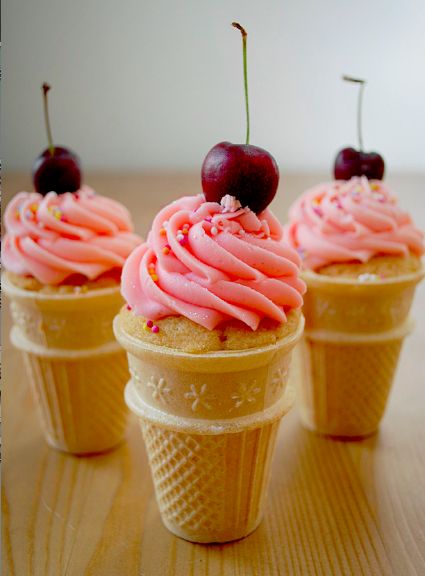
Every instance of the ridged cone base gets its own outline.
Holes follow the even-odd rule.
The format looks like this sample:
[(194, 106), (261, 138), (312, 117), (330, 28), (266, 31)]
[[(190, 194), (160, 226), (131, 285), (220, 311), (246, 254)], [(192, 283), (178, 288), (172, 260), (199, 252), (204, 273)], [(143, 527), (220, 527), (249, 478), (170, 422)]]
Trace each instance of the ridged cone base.
[(306, 336), (301, 345), (301, 365), (304, 371), (300, 380), (299, 391), (301, 420), (306, 427), (321, 434), (337, 437), (363, 437), (374, 433), (378, 428), (386, 407), (402, 344), (402, 339), (365, 345), (360, 343), (350, 345), (339, 343), (312, 340)]
[(304, 302), (306, 328), (301, 347), (301, 374), (299, 380), (299, 404), (302, 421), (306, 427), (321, 434), (347, 438), (368, 436), (377, 430), (385, 410), (404, 337), (410, 332), (412, 326), (408, 318), (416, 286), (424, 276), (424, 269), (412, 274), (363, 283), (353, 279), (320, 275), (310, 271), (303, 273), (308, 287)]
[(164, 524), (174, 534), (189, 541), (202, 543), (225, 542), (243, 538), (255, 530), (261, 521), (279, 421), (275, 421), (261, 427), (234, 433), (207, 435), (177, 432), (141, 419), (141, 425), (154, 481), (156, 496)]
[(12, 343), (23, 352), (29, 378), (35, 393), (46, 440), (54, 448), (74, 454), (87, 454), (103, 452), (112, 448), (123, 440), (129, 412), (123, 398), (123, 392), (129, 376), (125, 353), (114, 339), (112, 321), (122, 304), (119, 286), (89, 291), (85, 293), (49, 294), (27, 291), (17, 287), (11, 283), (6, 274), (2, 280), (2, 286), (11, 301), (11, 308), (14, 325), (11, 334)]
[(47, 442), (56, 449), (79, 455), (104, 452), (119, 444), (124, 438), (128, 415), (128, 410), (123, 399), (123, 393), (128, 373), (126, 356), (124, 350), (106, 355), (69, 360), (49, 357), (44, 357), (25, 351), (23, 353), (29, 377), (36, 397)]

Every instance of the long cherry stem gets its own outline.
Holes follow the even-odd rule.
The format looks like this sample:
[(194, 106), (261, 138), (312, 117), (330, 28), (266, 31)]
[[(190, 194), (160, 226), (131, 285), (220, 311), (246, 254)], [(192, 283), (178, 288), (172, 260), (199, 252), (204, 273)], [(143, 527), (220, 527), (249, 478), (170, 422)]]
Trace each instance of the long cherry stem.
[(246, 130), (246, 144), (249, 144), (250, 132), (250, 122), (249, 109), (248, 90), (247, 67), (247, 33), (243, 27), (237, 22), (233, 22), (232, 26), (236, 28), (240, 31), (242, 35), (243, 53), (243, 61), (244, 83), (245, 98), (246, 116), (247, 127)]
[(359, 149), (362, 153), (363, 149), (362, 124), (362, 112), (363, 94), (364, 88), (366, 84), (366, 80), (352, 77), (350, 76), (344, 75), (343, 80), (354, 83), (360, 84), (358, 96), (357, 113), (357, 129), (358, 135)]
[(42, 88), (43, 96), (44, 114), (49, 150), (52, 156), (54, 156), (54, 152), (55, 148), (54, 147), (51, 129), (49, 116), (48, 101), (48, 97), (47, 95), (51, 87), (48, 83), (43, 83)]

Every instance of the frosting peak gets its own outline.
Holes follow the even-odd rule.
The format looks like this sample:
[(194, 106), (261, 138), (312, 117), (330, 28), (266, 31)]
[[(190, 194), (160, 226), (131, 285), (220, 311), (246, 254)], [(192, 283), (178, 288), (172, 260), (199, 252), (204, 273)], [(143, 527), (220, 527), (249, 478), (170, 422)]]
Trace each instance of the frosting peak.
[(33, 276), (43, 284), (59, 285), (71, 275), (80, 274), (91, 280), (114, 268), (122, 268), (127, 256), (142, 240), (134, 233), (129, 213), (123, 205), (111, 199), (98, 195), (88, 186), (84, 186), (77, 192), (58, 195), (54, 192), (49, 192), (46, 196), (33, 192), (19, 192), (7, 206), (4, 217), (6, 233), (3, 243), (2, 260), (6, 269), (17, 274)]
[(301, 306), (305, 285), (299, 277), (300, 259), (296, 251), (282, 241), (282, 227), (270, 211), (266, 210), (258, 216), (247, 208), (241, 208), (235, 199), (229, 196), (223, 198), (222, 203), (206, 202), (203, 195), (180, 198), (162, 209), (155, 218), (146, 243), (133, 250), (124, 267), (122, 280), (122, 292), (133, 312), (153, 320), (172, 315), (183, 315), (210, 330), (223, 321), (236, 318), (255, 330), (265, 316), (282, 323), (286, 321), (285, 311)]
[(289, 212), (289, 222), (284, 231), (285, 239), (300, 253), (305, 267), (314, 270), (331, 263), (355, 261), (365, 262), (379, 254), (406, 256), (411, 252), (420, 255), (424, 252), (423, 235), (414, 225), (410, 216), (399, 207), (396, 199), (379, 179), (370, 181), (365, 177), (354, 177), (349, 182), (337, 181), (319, 185), (305, 192), (292, 206)]

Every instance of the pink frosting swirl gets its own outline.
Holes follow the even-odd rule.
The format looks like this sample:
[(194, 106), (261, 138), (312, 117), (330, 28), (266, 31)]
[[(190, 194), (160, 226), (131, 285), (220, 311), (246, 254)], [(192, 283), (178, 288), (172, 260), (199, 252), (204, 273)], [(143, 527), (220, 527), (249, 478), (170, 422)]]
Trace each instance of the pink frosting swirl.
[(225, 197), (220, 204), (206, 201), (203, 195), (181, 198), (162, 209), (155, 218), (147, 242), (135, 249), (125, 264), (122, 279), (122, 293), (134, 313), (153, 320), (172, 315), (182, 315), (210, 330), (216, 327), (220, 322), (234, 318), (239, 320), (255, 330), (263, 318), (269, 318), (281, 323), (286, 321), (286, 311), (302, 306), (305, 285), (299, 277), (301, 261), (296, 251), (281, 241), (282, 235), (281, 225), (268, 209), (258, 217), (247, 208), (240, 208), (240, 204), (231, 197)]
[(300, 253), (305, 267), (313, 270), (332, 263), (355, 261), (365, 262), (378, 254), (407, 256), (411, 252), (420, 256), (424, 251), (423, 233), (415, 227), (410, 216), (399, 207), (396, 199), (382, 182), (377, 180), (370, 181), (365, 177), (356, 177), (348, 181), (337, 181), (319, 185), (305, 192), (292, 206), (289, 212), (289, 223), (284, 230), (284, 238)]
[(2, 259), (5, 269), (21, 275), (31, 275), (44, 284), (58, 285), (74, 274), (80, 274), (91, 280), (95, 279), (104, 273), (116, 268), (121, 269), (128, 255), (143, 240), (132, 232), (132, 225), (129, 213), (123, 205), (111, 199), (98, 195), (88, 186), (84, 186), (77, 192), (58, 195), (53, 191), (44, 196), (37, 193), (19, 192), (7, 206), (4, 218), (7, 232), (3, 240)]

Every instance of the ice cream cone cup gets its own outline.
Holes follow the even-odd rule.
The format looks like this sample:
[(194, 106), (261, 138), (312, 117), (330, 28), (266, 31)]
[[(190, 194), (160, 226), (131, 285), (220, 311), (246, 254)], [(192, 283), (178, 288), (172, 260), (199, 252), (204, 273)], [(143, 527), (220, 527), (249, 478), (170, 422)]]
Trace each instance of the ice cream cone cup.
[(363, 283), (353, 279), (329, 277), (307, 271), (304, 276), (309, 289), (305, 297), (304, 313), (306, 320), (306, 328), (300, 350), (302, 372), (299, 381), (299, 404), (302, 421), (306, 427), (319, 433), (337, 437), (362, 437), (374, 433), (378, 428), (386, 407), (403, 340), (413, 327), (409, 315), (416, 285), (424, 275), (423, 271), (413, 274)]
[(60, 293), (49, 294), (27, 290), (17, 287), (8, 279), (7, 274), (3, 274), (2, 281), (2, 287), (11, 302), (11, 311), (14, 325), (18, 327), (23, 336), (30, 342), (51, 348), (62, 349), (85, 349), (97, 347), (115, 340), (112, 327), (113, 318), (124, 302), (118, 285), (106, 288), (92, 289), (86, 292)]
[(78, 294), (47, 294), (24, 290), (15, 286), (5, 277), (3, 281), (3, 288), (10, 299), (14, 325), (11, 334), (12, 343), (23, 353), (29, 379), (34, 390), (47, 443), (58, 449), (75, 454), (86, 454), (103, 452), (120, 443), (124, 437), (128, 414), (128, 410), (123, 399), (123, 391), (128, 378), (128, 368), (124, 351), (115, 340), (112, 329), (112, 320), (122, 303), (119, 287), (105, 288)]
[(124, 331), (119, 316), (113, 321), (116, 337), (128, 353), (131, 377), (126, 389), (126, 403), (139, 418), (148, 454), (158, 503), (163, 521), (169, 530), (178, 536), (194, 542), (224, 542), (242, 538), (254, 530), (261, 521), (279, 422), (292, 406), (294, 393), (287, 386), (287, 375), (292, 349), (301, 337), (304, 322), (302, 316), (295, 331), (275, 345), (240, 351), (211, 352), (207, 354), (190, 354), (164, 347), (156, 346), (137, 339)]
[(308, 291), (304, 298), (303, 312), (306, 320), (306, 329), (341, 333), (358, 334), (371, 334), (393, 329), (401, 325), (407, 320), (413, 299), (416, 286), (425, 275), (424, 269), (417, 272), (406, 275), (366, 282), (360, 282), (356, 279), (322, 275), (309, 271), (303, 272), (303, 277), (307, 284)]

